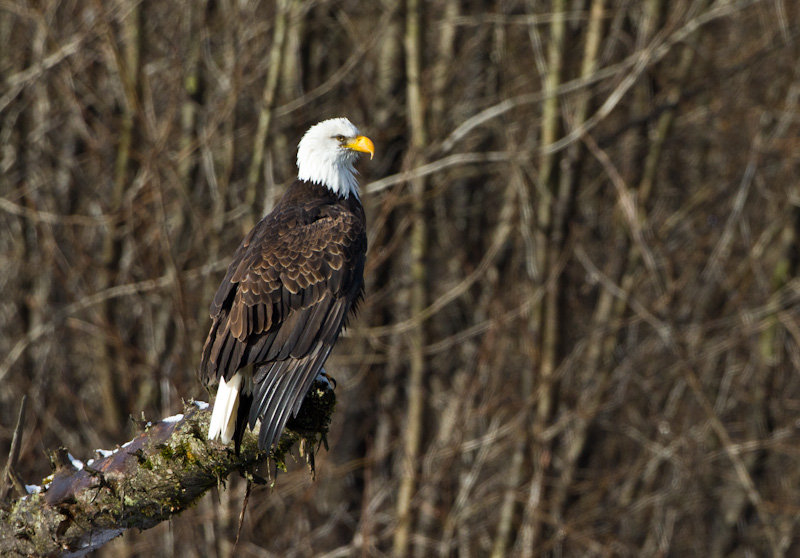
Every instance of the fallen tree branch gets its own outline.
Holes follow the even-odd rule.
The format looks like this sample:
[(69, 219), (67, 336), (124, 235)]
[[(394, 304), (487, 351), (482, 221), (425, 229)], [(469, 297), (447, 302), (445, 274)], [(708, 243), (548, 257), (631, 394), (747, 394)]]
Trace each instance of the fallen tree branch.
[[(55, 472), (44, 481), (44, 487), (28, 487), (30, 493), (10, 502), (0, 502), (0, 555), (4, 557), (78, 557), (97, 549), (130, 528), (147, 529), (179, 513), (201, 498), (208, 490), (223, 483), (229, 474), (236, 472), (256, 482), (266, 482), (253, 474), (256, 465), (266, 463), (268, 457), (257, 448), (257, 433), (246, 431), (239, 456), (231, 448), (206, 438), (210, 413), (206, 404), (191, 402), (185, 405), (184, 413), (146, 426), (141, 434), (112, 452), (101, 451), (101, 458), (82, 464), (61, 447), (50, 456)], [(289, 421), (277, 449), (268, 458), (282, 468), (285, 456), (297, 442), (313, 473), (314, 451), (320, 443), (326, 444), (326, 436), (335, 401), (334, 391), (323, 382), (316, 382), (306, 397), (298, 415)]]

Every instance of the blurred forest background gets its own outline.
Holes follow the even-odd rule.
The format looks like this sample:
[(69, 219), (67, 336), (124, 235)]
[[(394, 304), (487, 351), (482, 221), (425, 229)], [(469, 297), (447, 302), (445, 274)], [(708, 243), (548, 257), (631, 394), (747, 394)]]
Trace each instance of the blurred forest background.
[[(297, 140), (312, 123), (347, 115), (378, 147), (375, 161), (360, 161), (363, 198), (370, 223), (366, 302), (326, 366), (339, 383), (329, 452), (319, 452), (315, 482), (300, 460), (279, 476), (274, 490), (253, 490), (236, 557), (457, 556), (800, 556), (800, 260), (800, 3), (790, 0), (567, 0), (312, 1), (0, 0), (0, 455), (7, 455), (21, 397), (30, 396), (20, 473), (33, 484), (49, 473), (45, 451), (63, 445), (83, 459), (132, 437), (131, 416), (155, 419), (180, 411), (182, 398), (210, 398), (195, 376), (211, 298), (240, 239), (294, 178)], [(245, 482), (231, 478), (228, 490), (209, 495), (193, 509), (149, 531), (125, 533), (96, 554), (103, 557), (231, 557)]]

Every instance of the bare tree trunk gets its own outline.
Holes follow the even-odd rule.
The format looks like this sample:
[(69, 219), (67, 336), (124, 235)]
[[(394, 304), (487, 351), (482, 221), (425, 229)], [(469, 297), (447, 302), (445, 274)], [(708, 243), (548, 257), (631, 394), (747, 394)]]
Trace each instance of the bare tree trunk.
[(288, 17), (291, 12), (291, 5), (290, 0), (278, 0), (276, 7), (276, 13), (272, 47), (269, 54), (269, 65), (261, 103), (257, 130), (253, 145), (252, 156), (247, 179), (247, 203), (256, 215), (256, 221), (264, 213), (264, 189), (258, 184), (261, 173), (267, 136), (269, 131), (279, 78), (281, 73), (287, 34)]
[[(114, 5), (101, 7), (98, 1), (101, 23), (105, 29), (106, 47), (112, 54), (112, 67), (116, 71), (123, 93), (121, 123), (114, 167), (113, 181), (106, 206), (111, 215), (121, 214), (123, 197), (130, 181), (131, 151), (134, 138), (134, 126), (139, 104), (139, 93), (140, 49), (143, 33), (141, 4), (136, 4), (129, 12)], [(105, 425), (113, 433), (120, 433), (126, 406), (121, 401), (118, 381), (114, 372), (124, 367), (115, 357), (118, 352), (112, 351), (110, 346), (114, 333), (115, 315), (114, 300), (106, 300), (97, 308), (102, 330), (108, 334), (93, 337), (97, 357), (96, 368), (102, 395)], [(97, 290), (102, 291), (114, 285), (120, 265), (121, 250), (120, 227), (111, 222), (102, 242), (99, 272), (97, 276)], [(125, 14), (121, 22), (123, 34), (122, 53), (119, 52), (112, 36), (110, 8)]]
[[(423, 474), (430, 479), (420, 493), (419, 515), (415, 530), (418, 535), (415, 540), (413, 555), (416, 558), (424, 558), (431, 553), (429, 539), (435, 536), (430, 533), (436, 518), (437, 501), (440, 496), (438, 479), (444, 476), (445, 470), (450, 470), (436, 457), (450, 445), (455, 432), (454, 428), (458, 413), (459, 398), (454, 398), (441, 413), (431, 413), (441, 419), (435, 421), (438, 428), (438, 434), (427, 452), (422, 464)], [(448, 0), (444, 10), (444, 18), (441, 22), (442, 30), (437, 43), (436, 56), (432, 69), (431, 99), (428, 120), (430, 129), (444, 131), (446, 123), (446, 86), (454, 53), (456, 27), (453, 22), (460, 10), (460, 0)], [(447, 238), (452, 225), (447, 218), (444, 197), (438, 196), (436, 202), (436, 217), (432, 226), (436, 230), (429, 236), (437, 235), (440, 239)], [(432, 184), (434, 189), (445, 180), (440, 179)], [(430, 135), (438, 135), (434, 131)], [(432, 239), (429, 244), (436, 242)], [(423, 283), (425, 290), (428, 286)]]
[[(549, 417), (553, 408), (552, 390), (553, 374), (556, 366), (558, 334), (558, 305), (559, 291), (554, 284), (548, 289), (544, 304), (540, 312), (538, 329), (541, 333), (541, 353), (539, 365), (540, 389), (537, 402), (537, 415), (540, 423)], [(560, 120), (560, 104), (556, 92), (561, 80), (566, 23), (564, 17), (555, 17), (551, 23), (548, 45), (547, 70), (544, 82), (544, 92), (546, 96), (542, 109), (542, 123), (539, 141), (542, 148), (555, 142), (559, 132)], [(539, 277), (546, 277), (549, 264), (556, 260), (558, 255), (548, 235), (553, 233), (553, 221), (555, 200), (553, 185), (557, 177), (555, 170), (558, 161), (555, 154), (545, 152), (541, 157), (539, 162), (537, 192), (539, 196), (537, 207), (537, 265)], [(551, 10), (555, 16), (563, 15), (566, 9), (566, 0), (554, 0)]]
[[(401, 457), (401, 476), (396, 508), (397, 524), (393, 542), (393, 554), (399, 558), (406, 556), (409, 543), (409, 533), (412, 522), (411, 503), (415, 491), (423, 424), (424, 396), (423, 378), (426, 366), (424, 352), (425, 328), (423, 313), (427, 304), (427, 278), (425, 259), (427, 251), (427, 226), (425, 220), (425, 180), (421, 176), (411, 180), (411, 191), (413, 198), (413, 223), (410, 238), (410, 272), (411, 280), (410, 315), (415, 324), (408, 335), (409, 353), (409, 368), (407, 422), (403, 434), (403, 449)], [(422, 4), (417, 0), (407, 0), (405, 42), (407, 86), (406, 94), (411, 136), (411, 149), (410, 164), (417, 164), (423, 160), (422, 153), (427, 143), (422, 102), (422, 87), (420, 82), (422, 67)]]
[[(378, 390), (376, 386), (370, 385), (365, 386), (376, 400), (373, 433), (366, 447), (363, 494), (358, 533), (361, 542), (360, 549), (365, 556), (373, 552), (380, 537), (380, 525), (374, 513), (394, 490), (399, 482), (392, 472), (391, 461), (395, 450), (393, 446), (398, 428), (402, 433), (402, 426), (399, 422), (397, 410), (403, 398), (401, 387), (406, 380), (403, 333), (394, 333), (389, 340), (386, 364), (370, 366), (370, 373), (378, 375), (391, 389)], [(374, 114), (374, 127), (379, 130), (388, 127), (398, 109), (390, 102), (404, 86), (402, 82), (404, 75), (396, 70), (402, 65), (404, 24), (401, 16), (403, 5), (399, 2), (392, 2), (387, 7), (389, 20), (376, 48), (376, 100), (379, 107)], [(371, 245), (385, 245), (390, 243), (393, 214), (397, 198), (396, 194), (378, 204), (372, 196), (365, 198), (365, 203), (373, 202), (368, 213), (373, 216), (373, 230), (381, 231), (377, 238), (370, 238)], [(374, 252), (370, 253), (368, 264), (374, 271), (365, 273), (368, 278), (368, 290), (382, 282), (377, 271), (385, 267), (391, 270), (385, 274), (392, 277), (400, 268), (404, 246), (396, 245), (381, 255), (386, 259), (378, 262)], [(390, 306), (376, 316), (381, 324), (389, 314), (404, 315), (408, 312), (407, 289), (400, 289)]]
[[(573, 197), (577, 179), (575, 172), (584, 151), (579, 143), (573, 143), (566, 151), (567, 164), (562, 165), (556, 213), (554, 221), (553, 238), (555, 246), (560, 247), (565, 234), (567, 207), (574, 203)], [(599, 376), (598, 365), (602, 335), (606, 333), (613, 298), (604, 290), (596, 306), (586, 357), (587, 361), (586, 372), (588, 386), (590, 378), (595, 378)], [(605, 0), (593, 0), (591, 7), (589, 24), (586, 33), (586, 40), (582, 59), (581, 78), (588, 79), (596, 70), (601, 40), (605, 6)], [(553, 516), (560, 519), (563, 514), (563, 506), (572, 483), (573, 468), (576, 460), (583, 448), (583, 435), (587, 426), (587, 422), (581, 422), (578, 435), (571, 437), (566, 451), (567, 458), (558, 483), (555, 487), (551, 504)], [(570, 128), (574, 129), (584, 124), (590, 108), (590, 96), (588, 91), (579, 93), (569, 123)], [(594, 390), (587, 389), (586, 393), (590, 392), (599, 397), (603, 392), (603, 382), (598, 382)], [(527, 508), (525, 516), (532, 521), (535, 510)], [(523, 556), (528, 556), (531, 551), (524, 550), (530, 545), (522, 543)], [(614, 252), (611, 266), (619, 253)]]
[[(548, 285), (543, 302), (534, 305), (529, 322), (530, 336), (537, 364), (523, 384), (527, 401), (536, 401), (536, 412), (529, 419), (528, 437), (544, 430), (554, 408), (554, 373), (557, 365), (559, 297), (557, 281)], [(530, 197), (536, 200), (533, 262), (529, 263), (535, 286), (540, 288), (547, 283), (550, 269), (558, 259), (560, 237), (554, 236), (553, 228), (556, 200), (556, 154), (544, 152), (540, 157), (536, 183)], [(554, 0), (551, 7), (553, 18), (549, 27), (547, 64), (543, 78), (543, 91), (545, 98), (542, 107), (542, 118), (538, 145), (545, 147), (555, 142), (560, 130), (560, 103), (556, 92), (562, 78), (564, 39), (567, 21), (562, 16), (566, 9), (565, 0)], [(546, 467), (549, 463), (549, 448), (541, 447), (531, 451), (531, 467), (533, 471), (530, 494), (538, 496), (528, 499), (528, 507), (540, 505)], [(502, 521), (493, 548), (493, 557), (504, 556), (510, 543), (510, 523), (513, 519), (516, 501), (508, 491), (501, 513)], [(527, 533), (531, 549), (535, 548), (542, 528), (537, 517), (531, 524)], [(514, 452), (529, 452), (531, 447), (518, 443)], [(512, 463), (522, 467), (523, 455), (512, 457)], [(533, 385), (538, 386), (534, 395)], [(537, 443), (535, 436), (530, 443)], [(511, 479), (515, 475), (512, 468)]]

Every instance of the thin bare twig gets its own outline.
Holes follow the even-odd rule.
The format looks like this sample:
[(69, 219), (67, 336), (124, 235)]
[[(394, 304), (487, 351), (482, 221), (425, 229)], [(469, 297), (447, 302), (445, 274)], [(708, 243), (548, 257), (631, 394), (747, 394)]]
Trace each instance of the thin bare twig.
[(437, 160), (369, 183), (364, 186), (363, 191), (373, 194), (381, 191), (394, 185), (430, 175), (450, 167), (484, 163), (507, 162), (512, 158), (508, 152), (476, 152), (474, 153), (460, 153), (447, 156)]
[(26, 218), (36, 223), (43, 223), (53, 225), (95, 227), (99, 227), (106, 226), (120, 218), (118, 216), (106, 215), (97, 217), (78, 215), (61, 215), (41, 210), (33, 209), (19, 205), (10, 200), (0, 197), (0, 208), (11, 214)]
[(640, 211), (637, 210), (635, 199), (633, 194), (606, 153), (597, 144), (590, 134), (586, 134), (582, 139), (593, 154), (604, 167), (617, 192), (618, 202), (626, 223), (635, 243), (641, 254), (646, 267), (654, 283), (658, 288), (659, 293), (664, 293), (665, 285), (657, 268), (653, 254), (644, 237), (645, 233), (639, 219)]
[(16, 425), (13, 435), (7, 463), (0, 481), (0, 502), (7, 500), (12, 486), (16, 488), (21, 494), (26, 494), (24, 484), (16, 469), (21, 449), (23, 433), (25, 425), (25, 419), (28, 399), (27, 395), (23, 395), (21, 402)]

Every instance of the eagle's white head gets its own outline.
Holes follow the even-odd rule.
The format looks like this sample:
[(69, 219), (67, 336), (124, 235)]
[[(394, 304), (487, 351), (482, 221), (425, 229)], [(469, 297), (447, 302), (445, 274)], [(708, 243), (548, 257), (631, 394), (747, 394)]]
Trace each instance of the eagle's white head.
[(334, 118), (316, 124), (307, 131), (299, 143), (297, 157), (298, 175), (299, 179), (323, 185), (341, 197), (348, 198), (351, 193), (358, 198), (358, 186), (354, 164), (360, 152), (370, 153), (370, 159), (374, 154), (374, 146), (371, 140), (365, 136), (360, 135), (358, 130), (347, 118)]

